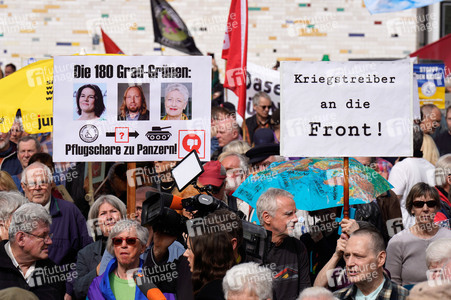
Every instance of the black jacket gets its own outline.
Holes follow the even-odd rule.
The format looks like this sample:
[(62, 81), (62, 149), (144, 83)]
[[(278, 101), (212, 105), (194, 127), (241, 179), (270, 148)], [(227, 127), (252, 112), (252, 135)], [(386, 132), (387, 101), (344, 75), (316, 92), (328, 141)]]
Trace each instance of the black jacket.
[(97, 277), (96, 270), (97, 266), (101, 261), (104, 250), (102, 244), (102, 240), (98, 240), (93, 243), (88, 245), (84, 248), (78, 252), (77, 259), (77, 264), (76, 268), (78, 277), (75, 280), (74, 286), (73, 286), (76, 299), (86, 299), (87, 294), (90, 286), (94, 278)]
[(65, 290), (65, 282), (63, 276), (65, 274), (54, 274), (55, 270), (55, 264), (50, 259), (40, 260), (36, 262), (36, 268), (32, 275), (30, 285), (26, 282), (21, 273), (13, 264), (5, 249), (5, 245), (7, 241), (2, 241), (0, 244), (0, 289), (3, 289), (11, 287), (18, 287), (33, 292), (41, 300), (60, 300), (64, 298)]

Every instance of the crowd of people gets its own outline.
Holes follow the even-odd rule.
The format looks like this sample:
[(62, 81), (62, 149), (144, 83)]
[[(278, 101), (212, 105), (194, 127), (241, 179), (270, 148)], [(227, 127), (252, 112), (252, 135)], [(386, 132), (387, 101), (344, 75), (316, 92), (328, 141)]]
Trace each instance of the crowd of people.
[[(204, 170), (195, 183), (182, 191), (178, 190), (170, 172), (177, 162), (154, 162), (138, 163), (137, 168), (148, 169), (140, 179), (128, 178), (126, 163), (106, 163), (106, 177), (95, 186), (92, 200), (85, 196), (91, 192), (86, 180), (84, 163), (53, 163), (48, 135), (28, 135), (23, 129), (19, 114), (10, 131), (0, 134), (0, 297), (14, 297), (22, 299), (190, 299), (415, 299), (447, 299), (451, 290), (451, 234), (449, 220), (451, 216), (451, 106), (443, 114), (435, 105), (427, 104), (421, 108), (422, 117), (413, 126), (413, 156), (404, 158), (355, 157), (361, 164), (373, 169), (392, 184), (393, 188), (367, 204), (355, 205), (355, 219), (341, 219), (341, 207), (313, 211), (301, 211), (296, 208), (295, 195), (277, 188), (269, 188), (259, 197), (255, 208), (232, 195), (248, 176), (271, 167), (271, 163), (292, 159), (280, 155), (280, 112), (265, 92), (259, 92), (251, 99), (255, 115), (238, 124), (232, 104), (221, 101), (221, 95), (216, 95), (211, 116), (211, 160), (203, 165)], [(185, 120), (189, 95), (186, 85), (171, 84), (166, 87), (164, 120)], [(183, 198), (196, 197), (200, 192), (209, 194), (223, 203), (213, 210), (161, 208), (159, 200), (169, 194)], [(119, 120), (148, 119), (145, 97), (140, 87), (133, 86), (125, 91)], [(89, 108), (102, 101), (100, 89), (95, 84), (79, 87), (76, 95), (79, 119), (101, 118), (104, 107), (95, 112)], [(248, 236), (251, 217), (259, 219), (262, 235), (257, 243), (248, 243), (257, 235)], [(127, 212), (127, 185), (135, 179), (136, 205)]]

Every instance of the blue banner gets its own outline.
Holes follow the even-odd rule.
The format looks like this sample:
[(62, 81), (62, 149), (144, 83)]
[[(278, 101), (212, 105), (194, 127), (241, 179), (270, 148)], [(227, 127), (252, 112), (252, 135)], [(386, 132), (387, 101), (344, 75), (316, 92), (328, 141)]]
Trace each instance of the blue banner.
[(442, 0), (364, 0), (366, 6), (371, 14), (391, 12), (399, 11), (408, 9), (421, 7), (430, 5), (437, 2), (439, 2)]

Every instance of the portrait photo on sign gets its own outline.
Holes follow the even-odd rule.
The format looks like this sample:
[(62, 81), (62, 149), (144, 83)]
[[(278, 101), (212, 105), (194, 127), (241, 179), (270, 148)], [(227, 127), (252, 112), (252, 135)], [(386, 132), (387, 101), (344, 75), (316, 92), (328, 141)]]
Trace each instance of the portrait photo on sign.
[(106, 120), (106, 108), (105, 104), (107, 99), (107, 87), (106, 83), (98, 83), (94, 84), (84, 83), (75, 83), (73, 86), (73, 120)]
[(132, 84), (134, 83), (118, 83), (118, 121), (142, 121), (150, 119), (149, 107), (150, 91), (150, 84), (148, 83)]
[(191, 97), (192, 93), (192, 83), (161, 83), (161, 120), (192, 120), (192, 101)]

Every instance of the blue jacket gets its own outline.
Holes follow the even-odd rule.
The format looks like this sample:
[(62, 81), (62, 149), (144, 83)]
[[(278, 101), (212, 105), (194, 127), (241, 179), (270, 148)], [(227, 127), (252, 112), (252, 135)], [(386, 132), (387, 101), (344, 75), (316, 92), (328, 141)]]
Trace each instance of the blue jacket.
[(16, 175), (22, 172), (23, 169), (21, 164), (17, 157), (17, 152), (14, 152), (9, 155), (5, 157), (1, 163), (0, 168), (2, 170), (8, 172), (11, 176)]
[[(50, 227), (50, 232), (53, 233), (52, 244), (49, 248), (49, 258), (59, 266), (65, 265), (71, 267), (71, 272), (75, 272), (75, 265), (77, 258), (78, 251), (85, 247), (85, 246), (92, 243), (92, 239), (89, 235), (87, 229), (86, 221), (78, 208), (72, 203), (52, 196), (50, 200), (50, 214), (52, 218), (52, 223)], [(66, 292), (71, 295), (73, 282), (68, 280), (66, 286)]]
[[(94, 300), (103, 300), (101, 299), (110, 300), (116, 300), (116, 299), (112, 291), (109, 279), (109, 274), (113, 272), (117, 267), (118, 265), (116, 257), (109, 262), (105, 272), (101, 275), (95, 278), (89, 288), (88, 292), (87, 299)], [(135, 300), (147, 300), (147, 297), (142, 293), (137, 286), (135, 289)], [(139, 267), (142, 267), (143, 262), (140, 258), (140, 263)]]

